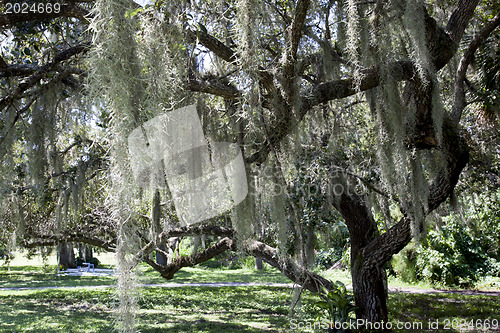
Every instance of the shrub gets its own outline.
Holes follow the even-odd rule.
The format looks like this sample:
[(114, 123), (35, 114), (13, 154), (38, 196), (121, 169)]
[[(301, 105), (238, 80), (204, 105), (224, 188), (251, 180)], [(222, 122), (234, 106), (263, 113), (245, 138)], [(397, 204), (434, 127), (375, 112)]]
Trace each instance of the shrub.
[(337, 248), (331, 248), (327, 249), (324, 249), (317, 252), (315, 257), (316, 261), (316, 265), (324, 269), (328, 269), (340, 259), (342, 258), (342, 250)]
[(427, 238), (417, 250), (416, 262), (417, 276), (430, 282), (439, 283), (449, 286), (454, 286), (469, 287), (475, 283), (480, 275), (486, 275), (489, 271), (489, 265), (490, 261), (482, 245), (481, 239), (475, 236), (470, 229), (456, 219), (450, 218), (448, 223), (439, 230), (433, 230), (429, 231)]
[(460, 214), (452, 213), (442, 218), (443, 226), (431, 229), (420, 245), (409, 244), (400, 254), (394, 256), (391, 263), (393, 271), (403, 280), (407, 282), (412, 282), (416, 280), (425, 280), (434, 283), (450, 286), (471, 287), (481, 276), (500, 276), (500, 236), (498, 232), (498, 226), (500, 222), (500, 190), (496, 192), (486, 192), (480, 195), (472, 194), (462, 199), (461, 205), (462, 210)]

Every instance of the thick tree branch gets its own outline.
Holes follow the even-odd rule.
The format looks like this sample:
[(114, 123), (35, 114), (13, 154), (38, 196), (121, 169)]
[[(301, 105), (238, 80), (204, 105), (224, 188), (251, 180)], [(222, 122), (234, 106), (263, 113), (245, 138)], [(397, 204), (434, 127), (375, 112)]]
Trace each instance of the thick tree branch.
[(260, 258), (272, 266), (280, 270), (283, 274), (302, 287), (314, 293), (321, 293), (321, 285), (328, 289), (332, 289), (333, 285), (330, 281), (310, 271), (294, 262), (292, 259), (286, 256), (281, 256), (278, 254), (278, 250), (258, 241), (249, 239), (243, 245), (243, 249), (249, 254), (255, 257)]
[(497, 14), (494, 19), (487, 23), (484, 27), (473, 39), (469, 44), (465, 52), (460, 61), (455, 80), (454, 89), (454, 103), (452, 108), (451, 117), (454, 124), (458, 125), (460, 121), (463, 110), (466, 105), (465, 92), (464, 85), (466, 77), (466, 74), (468, 67), (472, 61), (476, 51), (484, 41), (500, 24), (500, 14)]
[(236, 54), (233, 50), (218, 39), (201, 30), (195, 31), (189, 30), (187, 36), (193, 40), (199, 39), (198, 40), (201, 44), (214, 53), (215, 55), (228, 62), (232, 62), (236, 60)]
[(459, 0), (459, 1), (448, 22), (445, 30), (453, 41), (458, 45), (467, 26), (480, 0)]
[(15, 65), (7, 65), (4, 67), (0, 67), (0, 78), (5, 77), (24, 76), (28, 76), (34, 73), (41, 68), (40, 67), (40, 66), (28, 64), (17, 64)]
[(188, 85), (188, 89), (192, 91), (202, 92), (218, 96), (228, 99), (233, 100), (239, 98), (241, 95), (240, 91), (232, 85), (223, 81), (218, 78), (214, 77), (204, 77), (202, 78), (190, 77)]
[(90, 46), (90, 43), (83, 43), (69, 48), (63, 51), (56, 55), (52, 61), (43, 66), (34, 74), (19, 84), (11, 93), (4, 97), (0, 101), (0, 110), (11, 104), (14, 100), (18, 98), (24, 92), (35, 85), (51, 71), (55, 69), (60, 63), (67, 60), (76, 55), (81, 54), (87, 52)]
[(310, 0), (298, 0), (295, 11), (294, 17), (288, 31), (289, 39), (283, 61), (283, 85), (287, 101), (291, 105), (295, 94), (294, 79), (296, 75), (295, 70), (298, 46), (301, 38), (305, 21), (310, 4)]
[[(292, 22), (289, 28), (289, 42), (287, 48), (285, 52), (285, 58), (284, 67), (291, 66), (295, 63), (299, 42), (302, 36), (302, 32), (307, 14), (310, 4), (310, 0), (298, 0), (295, 11), (295, 14)], [(285, 68), (285, 72), (287, 71)]]
[(109, 252), (114, 252), (116, 240), (114, 239), (110, 241), (105, 241), (96, 237), (94, 237), (79, 233), (74, 233), (70, 234), (57, 236), (55, 235), (37, 235), (36, 240), (28, 241), (27, 239), (23, 245), (26, 248), (33, 248), (47, 246), (54, 246), (63, 243), (73, 242), (78, 243), (83, 243), (97, 247)]
[(162, 277), (168, 280), (172, 279), (174, 276), (174, 274), (182, 268), (187, 267), (191, 267), (206, 261), (232, 248), (233, 246), (233, 242), (230, 238), (225, 237), (215, 244), (204, 250), (193, 255), (187, 256), (182, 256), (178, 258), (171, 263), (166, 265), (160, 265), (148, 258), (147, 256), (142, 259), (162, 275)]
[(87, 10), (76, 5), (60, 4), (60, 10), (57, 14), (54, 9), (51, 13), (46, 12), (48, 11), (42, 12), (18, 13), (0, 14), (0, 26), (2, 28), (15, 26), (17, 24), (25, 22), (41, 22), (51, 20), (55, 18), (62, 17), (69, 17), (76, 18), (85, 23), (88, 23), (87, 15), (90, 13)]
[[(279, 255), (277, 249), (269, 246), (264, 243), (251, 239), (243, 241), (242, 247), (245, 252), (255, 257), (260, 258), (272, 266), (278, 269), (286, 276), (299, 285), (308, 290), (315, 293), (321, 292), (321, 286), (331, 289), (333, 285), (330, 281), (310, 271), (294, 262), (291, 258)], [(188, 256), (183, 256), (177, 259), (173, 263), (166, 265), (160, 265), (144, 256), (143, 260), (158, 272), (166, 279), (172, 279), (177, 271), (184, 267), (191, 267), (195, 265), (206, 261), (228, 250), (236, 251), (237, 249), (235, 242), (229, 238), (225, 237), (215, 244), (204, 250), (194, 255)]]
[[(342, 99), (354, 95), (360, 91), (365, 91), (377, 87), (380, 83), (380, 68), (374, 67), (361, 72), (362, 78), (358, 90), (353, 78), (336, 80), (322, 83), (313, 87), (304, 93), (301, 99), (301, 106), (296, 114), (296, 118), (287, 117), (280, 122), (276, 122), (270, 132), (270, 142), (279, 142), (289, 134), (293, 129), (313, 107), (327, 102), (331, 100)], [(412, 63), (408, 61), (398, 61), (388, 65), (387, 69), (395, 80), (409, 80), (414, 74), (414, 68)], [(269, 150), (267, 142), (265, 145), (261, 146), (257, 152), (245, 159), (246, 163), (263, 163), (267, 157)]]

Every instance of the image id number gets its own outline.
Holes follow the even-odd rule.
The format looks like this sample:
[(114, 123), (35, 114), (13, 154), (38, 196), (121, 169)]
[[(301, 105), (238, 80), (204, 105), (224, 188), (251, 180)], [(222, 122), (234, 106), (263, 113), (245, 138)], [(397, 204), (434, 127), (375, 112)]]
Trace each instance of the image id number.
[(44, 3), (40, 2), (40, 3), (29, 4), (25, 2), (15, 3), (7, 2), (5, 5), (5, 14), (33, 14), (35, 13), (40, 14), (45, 13), (49, 14), (54, 13), (58, 14), (61, 10), (61, 6), (60, 3)]

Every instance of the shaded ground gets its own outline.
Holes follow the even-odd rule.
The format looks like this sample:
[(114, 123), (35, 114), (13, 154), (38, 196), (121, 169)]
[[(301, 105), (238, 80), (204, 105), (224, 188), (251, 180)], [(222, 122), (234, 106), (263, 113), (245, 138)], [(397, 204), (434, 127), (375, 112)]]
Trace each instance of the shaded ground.
[[(285, 283), (247, 282), (215, 282), (213, 283), (173, 283), (151, 284), (140, 284), (139, 287), (169, 288), (173, 288), (190, 287), (194, 288), (199, 287), (222, 288), (225, 287), (268, 287), (291, 288), (294, 286), (290, 283)], [(99, 289), (106, 288), (116, 288), (116, 285), (98, 285), (94, 286), (90, 285), (84, 286), (53, 286), (31, 287), (0, 287), (0, 289), (5, 291), (10, 290), (39, 290), (62, 289), (69, 289), (80, 288), (91, 289), (95, 288)]]
[[(139, 284), (140, 287), (170, 288), (193, 287), (209, 287), (213, 288), (230, 287), (270, 287), (291, 288), (295, 287), (293, 283), (277, 283), (255, 282), (216, 282), (212, 283), (169, 283), (147, 284)], [(500, 291), (461, 290), (451, 290), (425, 289), (406, 287), (389, 287), (389, 293), (396, 293), (419, 294), (453, 294), (473, 296), (490, 296), (499, 297), (500, 302)], [(117, 285), (89, 285), (87, 286), (53, 286), (31, 287), (0, 287), (0, 290), (39, 290), (81, 288), (113, 288)], [(352, 286), (347, 286), (347, 289), (352, 290)]]
[(486, 291), (476, 290), (451, 290), (429, 289), (425, 289), (406, 287), (389, 287), (389, 292), (394, 293), (398, 293), (421, 294), (456, 294), (463, 295), (486, 296), (493, 296), (500, 297), (500, 290), (496, 291), (490, 290)]
[[(290, 288), (272, 287), (196, 287), (192, 286), (188, 288), (162, 288), (153, 287), (140, 289), (138, 300), (139, 309), (137, 317), (138, 328), (142, 332), (222, 332), (226, 333), (247, 332), (313, 332), (306, 329), (293, 329), (292, 322), (313, 323), (319, 311), (314, 304), (318, 301), (317, 297), (308, 292), (303, 292), (301, 303), (290, 316), (290, 305), (293, 296)], [(12, 292), (0, 291), (0, 332), (111, 332), (113, 328), (113, 312), (117, 302), (116, 290), (112, 288), (95, 289), (87, 288), (74, 289), (42, 290), (28, 290)], [(498, 324), (500, 309), (500, 303), (497, 296), (481, 295), (465, 295), (454, 293), (410, 293), (390, 293), (388, 303), (390, 320), (393, 324), (396, 332), (500, 332), (499, 326), (486, 328), (482, 323), (496, 319)], [(409, 324), (410, 328), (396, 329), (397, 323)], [(430, 324), (437, 325), (431, 331)]]
[[(181, 271), (174, 281), (169, 283), (148, 268), (139, 271), (139, 283), (146, 288), (137, 289), (139, 305), (138, 320), (140, 332), (314, 332), (306, 329), (292, 329), (291, 320), (297, 320), (312, 323), (318, 314), (315, 304), (319, 299), (307, 291), (302, 293), (302, 298), (294, 313), (289, 315), (293, 292), (288, 279), (273, 271), (258, 272), (247, 270), (216, 271), (198, 268)], [(9, 271), (0, 271), (0, 332), (109, 332), (113, 330), (113, 313), (118, 301), (115, 277), (111, 275), (103, 276), (57, 276), (52, 272), (34, 271), (33, 267), (13, 268)], [(394, 326), (395, 332), (500, 332), (500, 326), (491, 327), (492, 323), (500, 321), (500, 290), (489, 291), (467, 290), (441, 290), (400, 285), (391, 287), (388, 302), (390, 320), (392, 324), (407, 323), (411, 328), (398, 329)], [(349, 275), (340, 272), (328, 278), (350, 284)]]

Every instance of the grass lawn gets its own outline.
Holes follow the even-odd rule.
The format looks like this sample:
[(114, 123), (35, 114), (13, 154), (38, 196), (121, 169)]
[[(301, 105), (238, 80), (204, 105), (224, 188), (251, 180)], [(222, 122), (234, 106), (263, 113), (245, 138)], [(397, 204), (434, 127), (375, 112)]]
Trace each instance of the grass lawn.
[[(138, 289), (139, 311), (137, 319), (139, 331), (145, 332), (312, 332), (306, 328), (312, 326), (317, 313), (314, 303), (319, 299), (305, 290), (293, 314), (289, 316), (293, 290), (279, 287), (246, 287), (208, 287), (159, 288), (151, 287)], [(76, 288), (72, 289), (32, 290), (0, 290), (0, 332), (111, 332), (113, 328), (113, 311), (117, 303), (116, 290), (112, 288)], [(390, 318), (393, 328), (400, 322), (410, 323), (414, 329), (394, 329), (402, 332), (418, 332), (428, 330), (430, 321), (434, 326), (438, 323), (438, 332), (500, 332), (500, 328), (479, 329), (479, 325), (489, 319), (489, 325), (500, 322), (500, 302), (498, 297), (483, 295), (479, 296), (444, 293), (422, 294), (390, 293), (388, 303)], [(290, 282), (277, 271), (268, 267), (260, 273), (250, 269), (216, 270), (201, 267), (182, 269), (171, 282), (164, 280), (148, 266), (142, 264), (138, 273), (139, 283), (150, 284), (173, 282), (177, 283), (204, 282), (269, 282), (286, 283)], [(37, 266), (25, 265), (0, 268), (0, 287), (82, 286), (113, 285), (117, 282), (114, 276), (95, 277), (91, 276), (56, 276), (54, 266)], [(328, 278), (350, 284), (349, 274), (344, 271), (328, 271), (321, 273)], [(400, 287), (411, 286), (398, 281), (390, 280), (391, 284)], [(432, 287), (421, 283), (420, 288)]]
[[(145, 288), (140, 291), (139, 304), (138, 324), (140, 332), (289, 332), (300, 323), (305, 327), (312, 324), (315, 316), (312, 303), (318, 299), (306, 291), (294, 315), (289, 317), (291, 290), (286, 288), (252, 287), (196, 288)], [(18, 291), (0, 292), (0, 332), (110, 332), (113, 328), (113, 309), (116, 303), (115, 289), (67, 289), (66, 290)], [(457, 323), (473, 320), (500, 319), (500, 302), (493, 296), (470, 296), (451, 294), (391, 294), (389, 300), (390, 318), (395, 328), (396, 322), (421, 322), (424, 329), (428, 327), (428, 322), (439, 322), (439, 331), (448, 332), (475, 332), (484, 331), (495, 332), (500, 330), (470, 330), (464, 325), (463, 329), (445, 330), (446, 320)], [(395, 330), (419, 332), (423, 330), (415, 326), (414, 330)], [(310, 331), (305, 328), (296, 331)], [(291, 320), (295, 320), (294, 327)]]
[[(290, 283), (290, 281), (277, 270), (273, 268), (267, 268), (262, 271), (257, 271), (249, 269), (218, 270), (199, 267), (186, 268), (179, 271), (172, 280), (166, 280), (150, 267), (144, 264), (140, 264), (137, 275), (139, 284), (162, 284), (170, 282), (177, 283), (201, 283), (224, 282), (260, 282), (283, 283)], [(8, 269), (0, 267), (0, 288), (17, 287), (23, 288), (44, 287), (98, 286), (112, 286), (116, 284), (116, 278), (114, 275), (104, 276), (60, 276), (55, 273), (55, 267), (50, 266), (47, 268), (36, 266), (12, 266)]]

